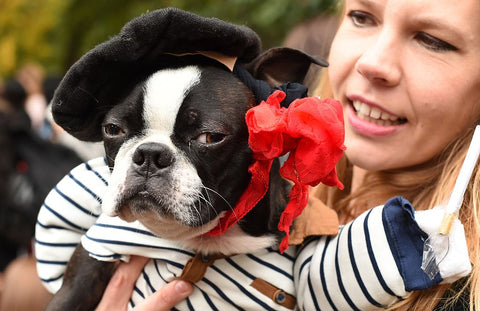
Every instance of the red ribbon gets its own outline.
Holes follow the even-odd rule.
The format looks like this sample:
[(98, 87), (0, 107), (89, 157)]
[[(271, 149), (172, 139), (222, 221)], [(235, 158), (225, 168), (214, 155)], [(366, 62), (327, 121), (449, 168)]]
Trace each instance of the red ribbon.
[(279, 247), (281, 252), (287, 249), (290, 227), (294, 219), (299, 216), (308, 203), (308, 186), (314, 186), (321, 182), (329, 186), (336, 186), (343, 190), (343, 185), (337, 178), (335, 165), (341, 157), (345, 149), (344, 142), (344, 127), (342, 107), (339, 101), (331, 99), (321, 100), (315, 97), (308, 97), (295, 100), (288, 108), (280, 107), (280, 102), (287, 96), (281, 91), (276, 91), (265, 101), (247, 111), (246, 120), (249, 132), (249, 145), (253, 152), (254, 161), (250, 167), (251, 179), (250, 183), (233, 210), (228, 211), (215, 228), (207, 233), (211, 235), (220, 235), (246, 215), (266, 194), (269, 184), (269, 174), (272, 163), (275, 158), (289, 153), (288, 158), (281, 168), (279, 173), (285, 178), (291, 180), (294, 184), (289, 194), (289, 202), (281, 215), (278, 229), (286, 234)]

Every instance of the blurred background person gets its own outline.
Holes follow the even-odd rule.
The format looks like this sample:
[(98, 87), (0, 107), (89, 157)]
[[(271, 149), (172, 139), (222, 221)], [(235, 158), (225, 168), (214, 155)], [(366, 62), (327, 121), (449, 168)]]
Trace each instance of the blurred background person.
[[(46, 293), (36, 277), (35, 262), (32, 257), (32, 240), (38, 211), (46, 195), (65, 174), (73, 167), (82, 162), (75, 152), (67, 148), (40, 138), (38, 134), (32, 127), (31, 119), (24, 108), (27, 97), (27, 92), (17, 80), (8, 80), (0, 89), (0, 275), (1, 305), (5, 304), (13, 295), (21, 295), (19, 288), (27, 290), (32, 293)], [(0, 310), (34, 310), (23, 308), (2, 308)], [(30, 302), (28, 298), (15, 301)]]
[[(324, 14), (322, 13), (315, 17), (299, 23), (287, 34), (283, 44), (288, 47), (300, 50), (315, 57), (326, 59), (328, 58), (329, 50), (340, 21), (338, 16), (333, 14)], [(322, 67), (318, 66), (311, 66), (304, 80), (303, 84), (309, 87), (309, 93), (312, 94), (314, 89), (319, 84)]]
[(37, 64), (32, 63), (22, 66), (16, 75), (16, 79), (21, 85), (25, 91), (26, 95), (23, 106), (25, 111), (29, 116), (32, 129), (43, 139), (49, 139), (51, 135), (51, 128), (46, 121), (47, 101), (43, 91), (44, 72), (41, 66)]

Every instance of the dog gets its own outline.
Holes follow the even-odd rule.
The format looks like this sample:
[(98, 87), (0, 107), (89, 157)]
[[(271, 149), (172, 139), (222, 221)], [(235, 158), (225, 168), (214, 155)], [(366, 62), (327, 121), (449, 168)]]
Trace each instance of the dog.
[[(211, 235), (226, 214), (232, 211), (248, 188), (252, 178), (249, 169), (254, 159), (249, 143), (249, 133), (245, 119), (246, 112), (258, 104), (258, 93), (247, 85), (251, 82), (267, 81), (272, 85), (288, 82), (300, 82), (311, 63), (322, 64), (313, 58), (296, 50), (277, 48), (260, 55), (246, 65), (243, 74), (253, 74), (252, 80), (248, 81), (233, 72), (225, 62), (204, 53), (180, 54), (165, 53), (159, 60), (144, 66), (140, 65), (126, 77), (122, 76), (109, 81), (117, 86), (111, 104), (96, 110), (89, 122), (98, 125), (87, 134), (93, 137), (102, 136), (111, 175), (103, 197), (102, 210), (107, 216), (116, 216), (126, 223), (138, 222), (156, 237), (174, 242), (182, 248), (200, 255), (202, 260), (213, 257), (223, 259), (228, 256), (251, 253), (268, 248), (276, 248), (285, 235), (277, 226), (288, 203), (291, 184), (279, 174), (280, 161), (276, 158), (269, 173), (268, 190), (256, 204), (238, 221), (221, 234)], [(62, 286), (46, 310), (91, 310), (97, 305), (116, 266), (115, 262), (97, 261), (79, 244), (67, 266)], [(285, 300), (292, 307), (293, 292), (290, 288), (281, 294), (279, 308)], [(85, 130), (78, 126), (79, 132), (69, 125), (64, 126), (71, 132), (85, 138)], [(61, 123), (65, 114), (54, 110), (54, 114)], [(66, 104), (59, 102), (58, 109), (64, 109)]]

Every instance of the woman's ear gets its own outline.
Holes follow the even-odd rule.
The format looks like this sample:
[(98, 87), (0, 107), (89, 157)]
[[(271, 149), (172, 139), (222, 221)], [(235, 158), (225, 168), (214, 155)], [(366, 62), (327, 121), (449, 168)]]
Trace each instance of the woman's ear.
[(244, 66), (252, 75), (255, 79), (263, 80), (273, 87), (288, 82), (293, 82), (302, 83), (306, 75), (311, 64), (327, 67), (328, 63), (322, 59), (318, 59), (295, 49), (284, 47), (277, 47), (266, 51), (257, 57), (251, 62)]

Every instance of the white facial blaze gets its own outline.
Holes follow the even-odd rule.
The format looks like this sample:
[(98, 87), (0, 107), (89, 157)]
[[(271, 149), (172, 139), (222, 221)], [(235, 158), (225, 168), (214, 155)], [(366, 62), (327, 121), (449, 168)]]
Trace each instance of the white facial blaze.
[(172, 133), (176, 117), (187, 92), (200, 81), (200, 72), (198, 68), (193, 66), (172, 70), (163, 70), (156, 73), (151, 76), (146, 83), (144, 97), (144, 116), (147, 129), (163, 131), (170, 134)]

